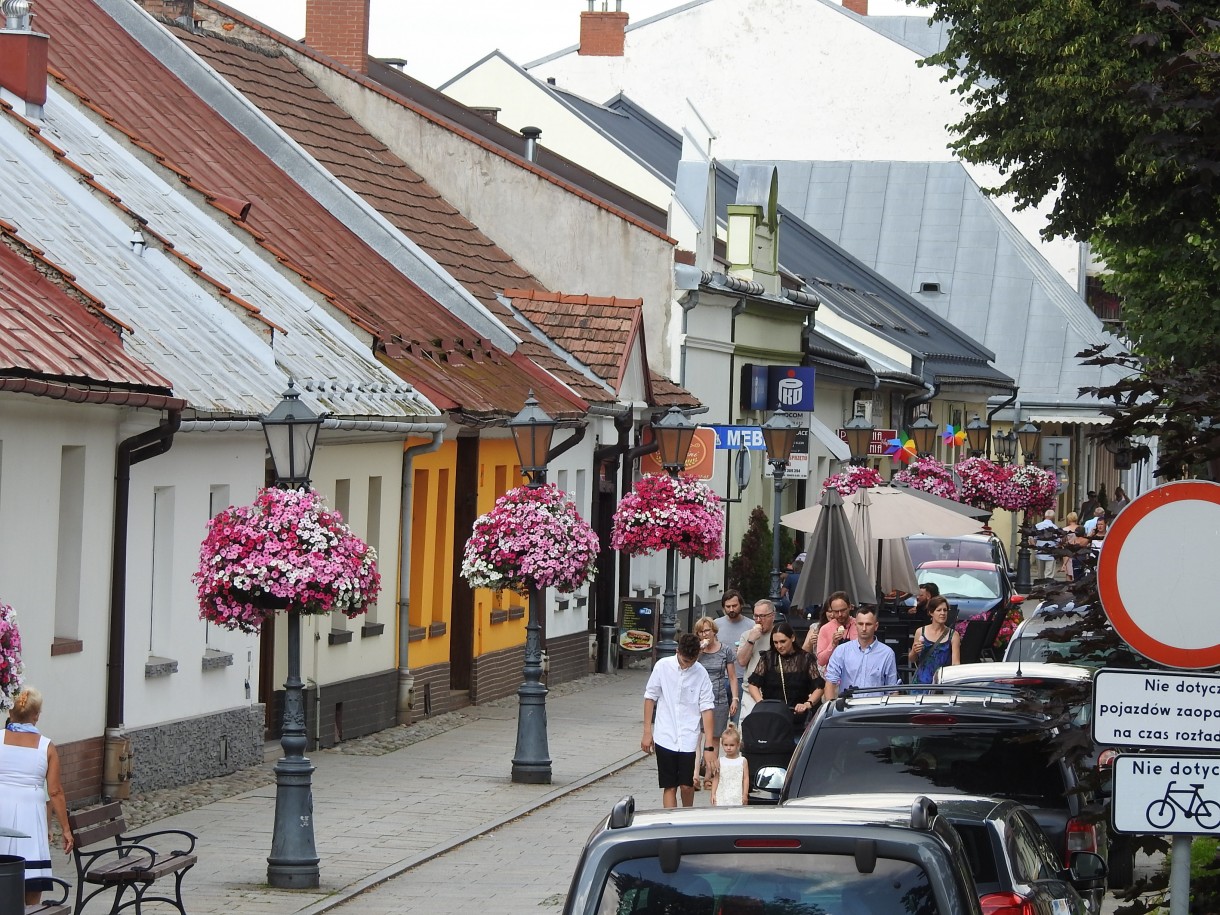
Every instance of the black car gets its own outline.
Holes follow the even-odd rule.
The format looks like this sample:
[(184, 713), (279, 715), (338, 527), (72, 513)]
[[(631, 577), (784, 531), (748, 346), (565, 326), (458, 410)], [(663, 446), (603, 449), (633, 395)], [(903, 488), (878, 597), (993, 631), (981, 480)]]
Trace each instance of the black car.
[[(1088, 791), (1080, 769), (1063, 749), (1074, 735), (1068, 712), (1047, 709), (1045, 697), (1000, 687), (896, 687), (853, 690), (823, 707), (794, 750), (780, 795), (782, 803), (798, 797), (861, 793), (903, 793), (981, 795), (1009, 799), (1023, 804), (1048, 836), (1066, 868), (1074, 851), (1090, 851), (1106, 856), (1108, 843), (1104, 802)], [(1091, 907), (1098, 909), (1104, 889), (1092, 891)]]
[(968, 858), (960, 838), (927, 798), (908, 796), (896, 806), (866, 808), (845, 798), (843, 804), (778, 807), (691, 808), (635, 812), (633, 798), (623, 798), (592, 834), (580, 858), (562, 913), (571, 915), (777, 915), (902, 913), (906, 915), (982, 915), (977, 889), (965, 863)]
[[(1085, 915), (1087, 907), (1080, 891), (1088, 892), (1096, 888), (1105, 873), (1105, 865), (1098, 856), (1087, 852), (1075, 853), (1071, 868), (1065, 869), (1044, 833), (1024, 808), (1014, 802), (985, 797), (936, 796), (932, 798), (942, 816), (951, 823), (963, 842), (967, 862), (974, 878), (984, 912), (1000, 915)], [(815, 802), (829, 804), (851, 802), (867, 806), (892, 807), (903, 796), (887, 795), (849, 795), (842, 798), (819, 798)], [(805, 804), (814, 799), (796, 799), (791, 805)]]

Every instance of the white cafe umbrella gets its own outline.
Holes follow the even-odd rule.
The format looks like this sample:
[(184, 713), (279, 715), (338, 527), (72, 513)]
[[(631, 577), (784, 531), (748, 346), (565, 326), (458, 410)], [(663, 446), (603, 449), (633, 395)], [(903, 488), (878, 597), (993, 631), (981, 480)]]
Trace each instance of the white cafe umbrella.
[[(883, 540), (903, 538), (913, 534), (927, 534), (935, 536), (956, 536), (980, 532), (980, 522), (957, 512), (926, 501), (905, 490), (886, 486), (868, 488), (868, 520), (872, 538)], [(781, 516), (781, 523), (793, 529), (809, 532), (815, 530), (821, 506), (815, 505)], [(849, 523), (856, 529), (856, 515), (861, 511), (859, 491), (846, 502), (844, 507)]]

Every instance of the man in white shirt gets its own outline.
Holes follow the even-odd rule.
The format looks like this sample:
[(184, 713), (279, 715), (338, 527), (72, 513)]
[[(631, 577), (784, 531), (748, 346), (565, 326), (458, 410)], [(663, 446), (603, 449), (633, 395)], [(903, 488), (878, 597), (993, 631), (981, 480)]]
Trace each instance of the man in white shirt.
[(878, 625), (876, 609), (861, 606), (855, 617), (858, 638), (840, 644), (830, 656), (825, 675), (826, 684), (823, 698), (824, 702), (829, 702), (852, 687), (884, 686), (897, 685), (898, 680), (895, 654), (889, 646), (876, 640)]
[(659, 785), (662, 790), (664, 808), (676, 808), (680, 787), (682, 806), (691, 807), (694, 802), (693, 779), (696, 759), (701, 746), (707, 777), (714, 777), (719, 766), (714, 740), (714, 702), (711, 681), (706, 669), (698, 660), (701, 650), (698, 637), (692, 633), (684, 633), (678, 638), (676, 655), (656, 661), (645, 689), (642, 748), (645, 753), (656, 753)]
[(1093, 516), (1084, 522), (1084, 529), (1086, 536), (1092, 537), (1097, 526), (1098, 521), (1105, 517), (1106, 511), (1103, 507), (1097, 506), (1093, 512)]
[(1059, 560), (1052, 552), (1059, 544), (1058, 528), (1056, 520), (1056, 513), (1054, 509), (1049, 509), (1044, 512), (1044, 518), (1035, 526), (1035, 530), (1043, 533), (1034, 535), (1038, 551), (1035, 556), (1039, 564), (1037, 579), (1042, 580), (1053, 580), (1057, 564)]

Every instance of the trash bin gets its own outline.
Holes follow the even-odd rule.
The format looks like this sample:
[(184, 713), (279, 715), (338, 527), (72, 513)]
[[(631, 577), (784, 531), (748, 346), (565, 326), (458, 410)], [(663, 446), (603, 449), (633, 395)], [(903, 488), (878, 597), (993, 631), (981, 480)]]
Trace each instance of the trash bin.
[(25, 859), (19, 856), (7, 855), (0, 855), (0, 912), (7, 913), (19, 913), (24, 911), (25, 903), (24, 887), (25, 873)]
[(619, 652), (616, 638), (617, 626), (601, 626), (601, 638), (599, 646), (598, 673), (607, 673), (616, 672), (618, 668)]

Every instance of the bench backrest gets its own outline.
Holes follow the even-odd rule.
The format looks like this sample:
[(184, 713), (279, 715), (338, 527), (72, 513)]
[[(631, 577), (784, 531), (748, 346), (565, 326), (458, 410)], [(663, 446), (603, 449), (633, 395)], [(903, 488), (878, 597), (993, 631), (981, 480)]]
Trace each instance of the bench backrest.
[(86, 810), (69, 816), (69, 822), (78, 848), (83, 848), (125, 833), (127, 829), (120, 802), (112, 802), (98, 807)]

